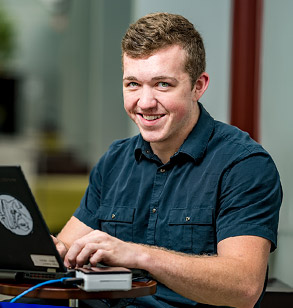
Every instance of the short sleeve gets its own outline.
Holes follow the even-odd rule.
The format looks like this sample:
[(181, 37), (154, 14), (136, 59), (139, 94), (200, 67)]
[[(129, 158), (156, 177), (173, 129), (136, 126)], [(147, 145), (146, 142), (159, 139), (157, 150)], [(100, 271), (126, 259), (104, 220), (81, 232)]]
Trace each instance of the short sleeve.
[(98, 220), (96, 216), (100, 204), (101, 188), (101, 176), (99, 170), (99, 164), (92, 169), (89, 179), (89, 184), (79, 206), (76, 210), (73, 215), (81, 221), (90, 227), (94, 229), (98, 229), (99, 228), (98, 224)]
[(279, 216), (279, 211), (282, 199), (282, 190), (278, 172), (273, 161), (269, 155), (264, 153), (258, 153), (247, 157), (236, 163), (227, 170), (223, 178), (216, 222), (217, 242), (229, 237), (247, 235), (259, 236), (270, 240), (272, 244), (271, 251), (275, 250), (277, 243), (277, 235)]

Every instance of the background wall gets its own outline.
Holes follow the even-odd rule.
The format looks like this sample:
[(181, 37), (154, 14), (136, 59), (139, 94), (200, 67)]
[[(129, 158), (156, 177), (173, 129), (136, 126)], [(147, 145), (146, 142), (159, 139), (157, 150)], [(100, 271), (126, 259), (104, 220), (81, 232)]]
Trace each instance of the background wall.
[(89, 1), (72, 1), (69, 13), (69, 25), (64, 34), (64, 44), (62, 50), (61, 62), (62, 86), (62, 125), (61, 133), (63, 142), (66, 146), (76, 152), (80, 159), (87, 162), (91, 166), (96, 163), (99, 157), (103, 154), (114, 139), (128, 137), (128, 118), (123, 108), (122, 81), (120, 40), (129, 25), (131, 10), (131, 1)]
[[(19, 96), (17, 111), (18, 134), (9, 136), (1, 135), (2, 147), (11, 153), (8, 148), (14, 147), (18, 149), (13, 155), (6, 155), (4, 151), (0, 155), (0, 162), (12, 163), (16, 161), (22, 164), (25, 160), (19, 155), (22, 148), (29, 151), (34, 143), (33, 155), (43, 146), (44, 150), (74, 153), (80, 162), (92, 166), (104, 152), (113, 140), (129, 136), (128, 118), (123, 109), (121, 61), (120, 41), (129, 24), (131, 11), (131, 1), (103, 1), (89, 0), (85, 1), (67, 0), (56, 1), (40, 0), (1, 0), (0, 4), (4, 7), (12, 20), (15, 28), (17, 48), (12, 60), (10, 68), (13, 73), (20, 77)], [(29, 173), (34, 172), (34, 168), (27, 162), (24, 167)]]
[[(91, 168), (114, 139), (123, 138), (137, 133), (137, 129), (126, 116), (123, 107), (120, 56), (120, 40), (129, 23), (147, 13), (158, 11), (165, 11), (182, 14), (193, 22), (204, 38), (207, 55), (207, 70), (212, 80), (208, 90), (201, 100), (215, 119), (229, 122), (229, 96), (231, 13), (231, 0), (159, 0), (122, 0), (60, 0), (65, 6), (56, 10), (50, 4), (60, 1), (36, 0), (0, 0), (0, 2), (10, 15), (16, 28), (17, 49), (10, 66), (12, 72), (21, 78), (17, 113), (18, 133), (14, 135), (4, 135), (0, 133), (0, 164), (21, 164), (29, 178), (39, 177), (37, 162), (46, 155), (67, 152), (72, 153), (80, 163)], [(293, 2), (289, 0), (264, 0), (264, 30), (262, 73), (261, 126), (261, 142), (272, 155), (279, 169), (284, 190), (284, 200), (280, 221), (279, 249), (270, 257), (271, 275), (279, 278), (293, 286), (293, 270), (291, 263), (293, 248), (293, 228), (291, 222), (293, 218), (293, 197), (292, 182), (293, 166), (291, 154), (293, 150), (292, 133), (290, 118), (293, 111), (291, 91), (293, 64), (293, 41), (291, 32), (293, 21), (290, 15), (293, 10)]]
[(283, 204), (281, 210), (279, 230), (279, 241), (278, 248), (271, 258), (271, 275), (280, 279), (292, 286), (293, 286), (293, 269), (292, 265), (293, 247), (293, 171), (293, 138), (292, 119), (293, 108), (292, 87), (293, 79), (292, 75), (293, 69), (293, 38), (292, 34), (293, 24), (293, 20), (291, 14), (293, 10), (293, 2), (289, 0), (273, 1), (275, 0), (265, 0), (263, 33), (264, 37), (263, 44), (262, 83), (261, 118), (261, 142), (274, 158), (280, 173), (284, 194)]

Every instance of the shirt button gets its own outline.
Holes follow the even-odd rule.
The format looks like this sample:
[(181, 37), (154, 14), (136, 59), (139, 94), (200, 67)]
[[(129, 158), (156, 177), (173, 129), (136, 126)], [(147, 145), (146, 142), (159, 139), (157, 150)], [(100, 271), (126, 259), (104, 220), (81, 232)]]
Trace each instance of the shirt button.
[(149, 154), (150, 154), (150, 150), (146, 150), (146, 153)]
[(186, 217), (185, 220), (186, 222), (190, 221), (190, 217)]
[(156, 213), (157, 209), (156, 211), (156, 208), (153, 208), (152, 211), (154, 213)]
[(112, 215), (111, 215), (112, 220), (113, 219), (117, 216), (113, 213)]
[(166, 170), (163, 168), (161, 168), (160, 171), (162, 173), (164, 173)]

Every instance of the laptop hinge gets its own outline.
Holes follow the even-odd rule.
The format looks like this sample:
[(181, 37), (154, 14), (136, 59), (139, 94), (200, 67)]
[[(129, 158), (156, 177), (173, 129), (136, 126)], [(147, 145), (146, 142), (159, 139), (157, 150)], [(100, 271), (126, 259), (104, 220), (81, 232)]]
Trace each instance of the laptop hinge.
[(19, 272), (9, 271), (0, 271), (0, 281), (2, 280), (6, 280), (17, 281), (22, 279), (23, 277), (23, 273)]

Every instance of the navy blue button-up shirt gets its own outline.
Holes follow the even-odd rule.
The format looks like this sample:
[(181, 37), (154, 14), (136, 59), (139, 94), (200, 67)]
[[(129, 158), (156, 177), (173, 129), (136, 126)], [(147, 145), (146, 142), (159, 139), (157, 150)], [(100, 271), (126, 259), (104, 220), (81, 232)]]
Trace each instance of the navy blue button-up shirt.
[[(181, 147), (170, 159), (169, 163), (163, 164), (153, 152), (149, 143), (143, 140), (141, 135), (114, 142), (91, 172), (89, 185), (79, 207), (74, 214), (77, 218), (92, 228), (102, 230), (125, 241), (154, 245), (190, 254), (217, 254), (217, 243), (228, 237), (244, 235), (253, 235), (263, 237), (270, 240), (272, 244), (272, 250), (276, 249), (279, 208), (281, 203), (282, 193), (278, 172), (269, 154), (247, 134), (232, 126), (214, 120), (200, 104), (201, 113), (198, 122)], [(194, 307), (196, 303), (188, 300), (159, 284), (156, 295), (139, 299), (157, 307), (177, 307), (181, 302)]]

